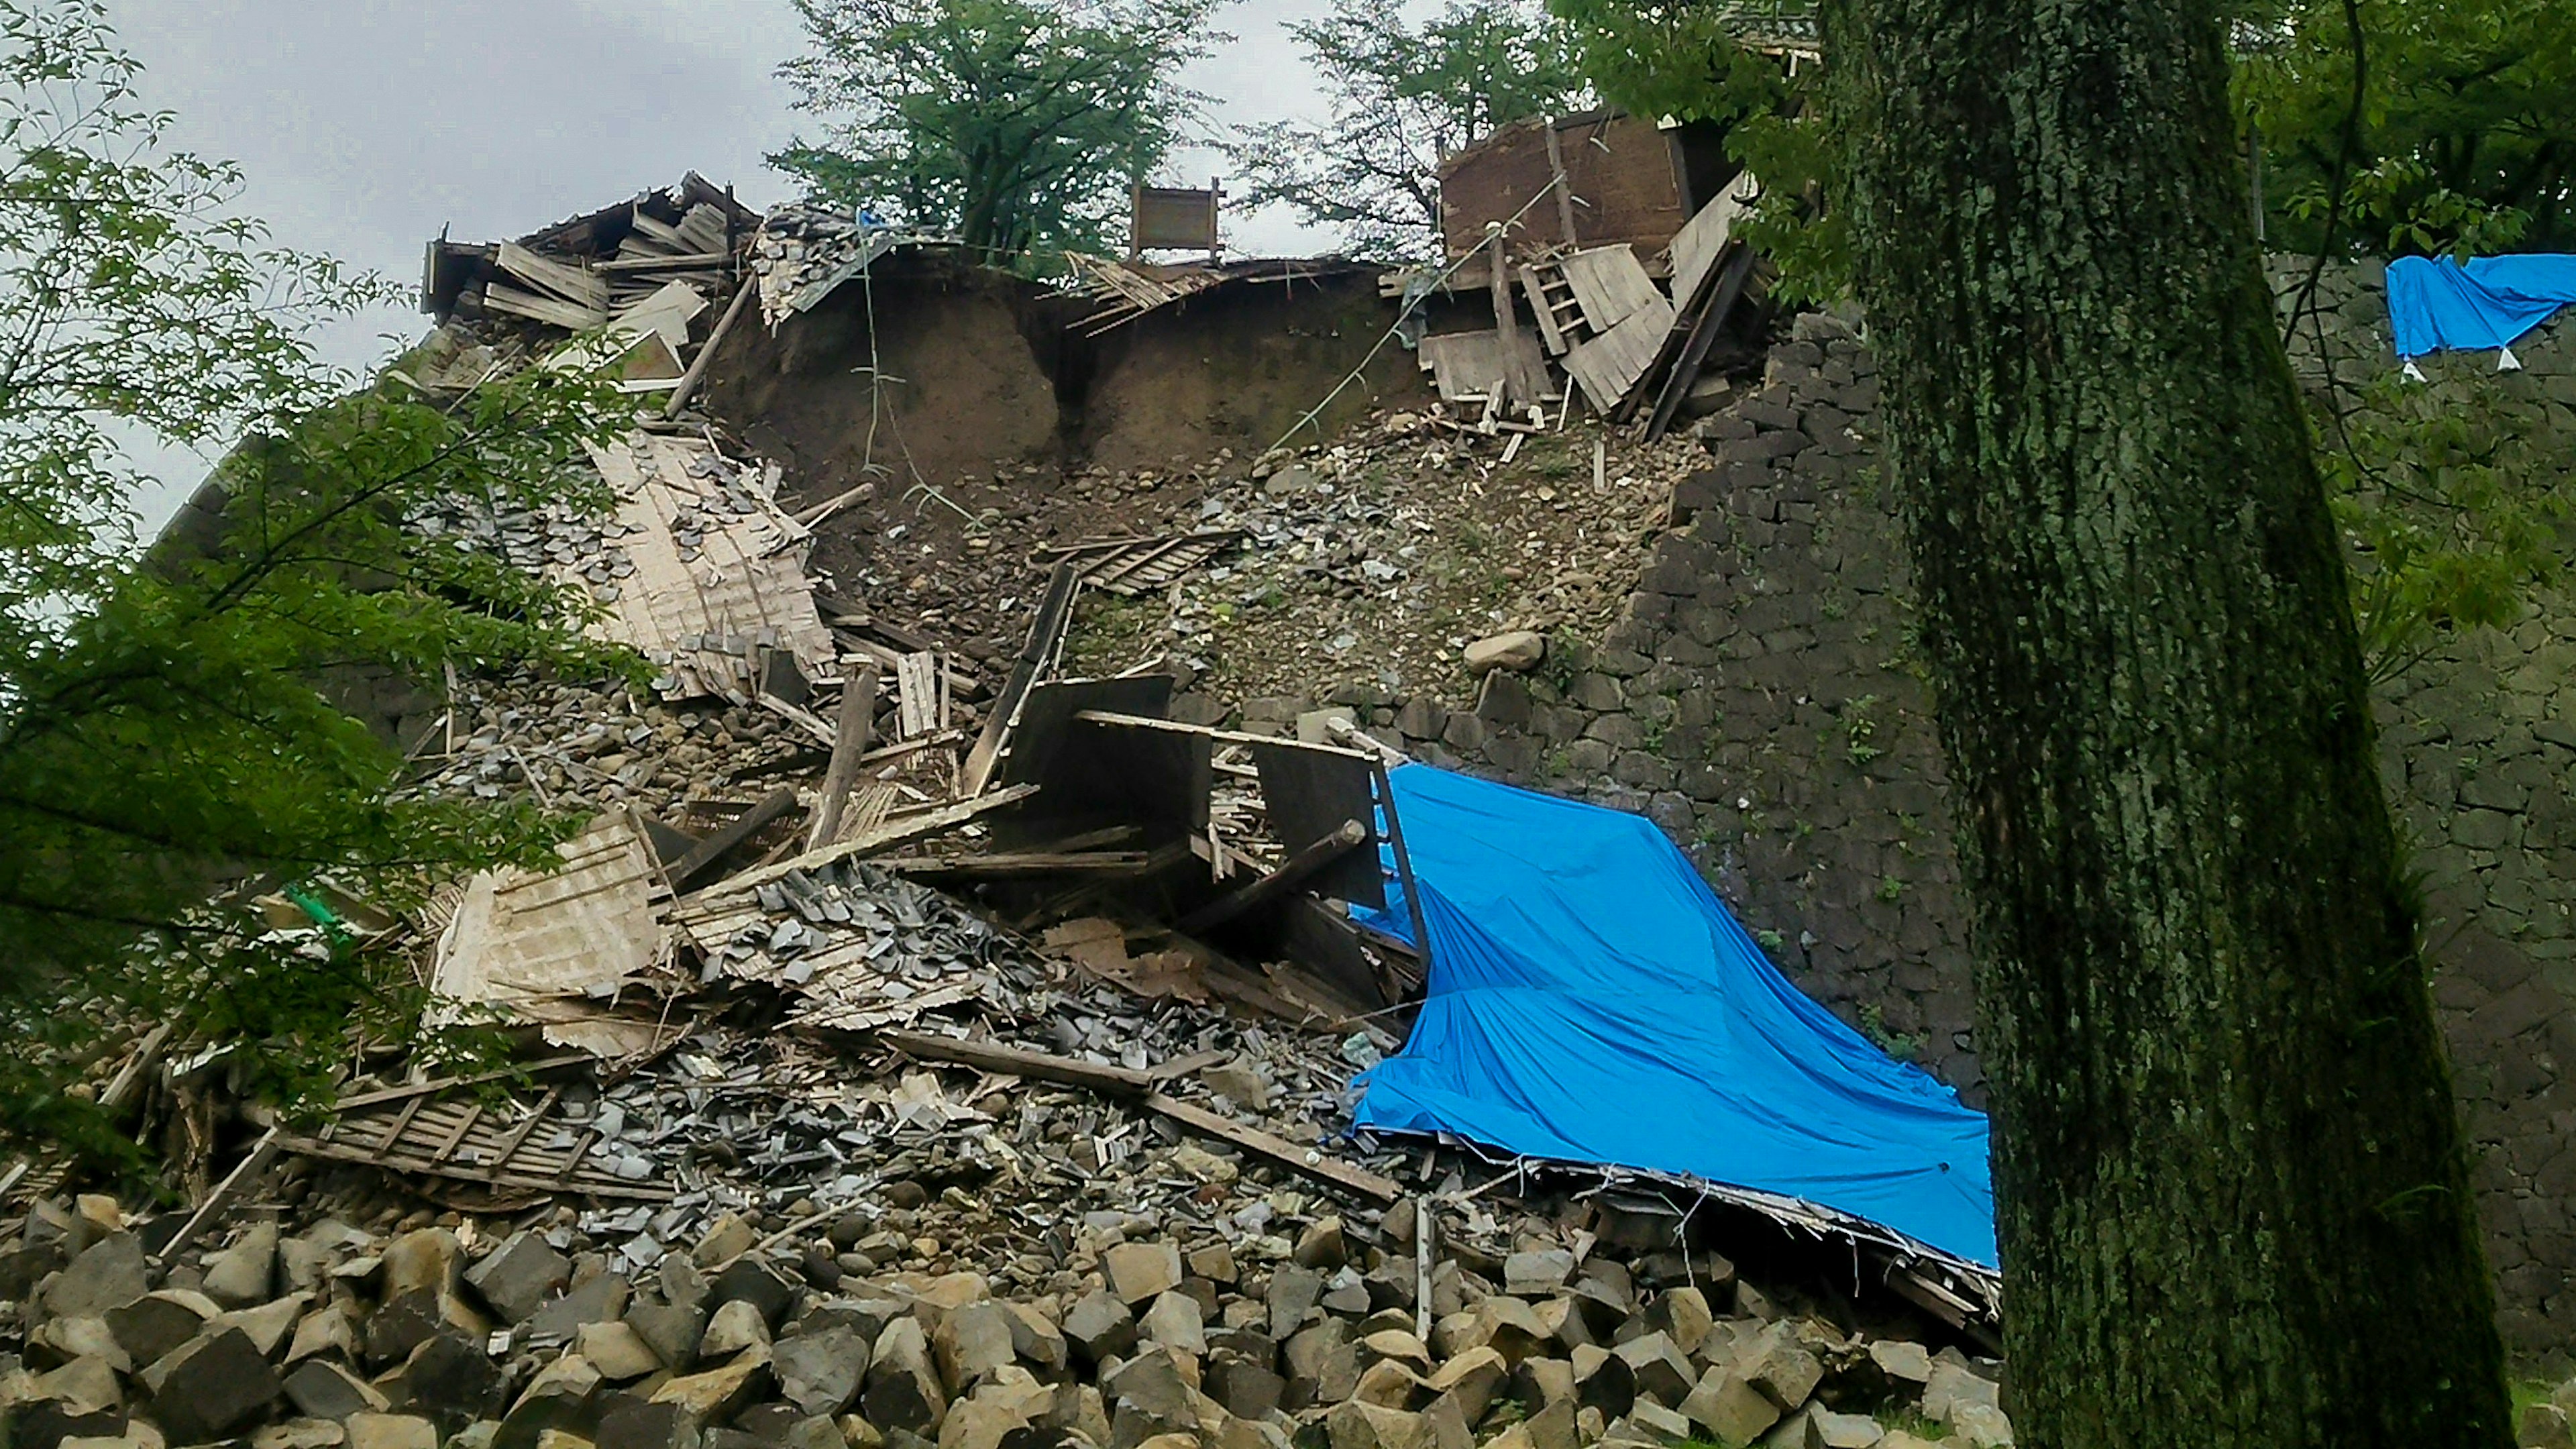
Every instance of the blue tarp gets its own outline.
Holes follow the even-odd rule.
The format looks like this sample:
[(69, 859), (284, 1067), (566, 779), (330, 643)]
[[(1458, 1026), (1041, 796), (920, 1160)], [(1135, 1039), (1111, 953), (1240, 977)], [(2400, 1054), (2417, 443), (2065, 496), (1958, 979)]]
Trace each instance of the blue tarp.
[(2464, 265), (2451, 260), (2408, 257), (2391, 262), (2387, 269), (2387, 294), (2397, 354), (2410, 359), (2442, 348), (2476, 350), (2504, 348), (2576, 300), (2576, 254), (2528, 254), (2474, 258)]
[(1381, 1131), (1453, 1134), (1521, 1156), (1664, 1172), (1801, 1199), (1857, 1215), (1980, 1266), (1997, 1264), (1985, 1119), (1929, 1075), (1894, 1060), (1786, 982), (1672, 843), (1648, 820), (1415, 764), (1397, 768), (1390, 779), (1433, 950), (1428, 996), (1403, 1052), (1365, 1073), (1356, 1122)]

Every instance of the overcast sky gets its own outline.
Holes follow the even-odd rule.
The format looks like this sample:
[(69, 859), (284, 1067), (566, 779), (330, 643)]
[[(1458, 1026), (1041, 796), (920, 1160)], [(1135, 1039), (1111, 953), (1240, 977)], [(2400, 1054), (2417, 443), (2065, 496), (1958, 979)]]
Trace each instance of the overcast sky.
[[(790, 185), (762, 162), (800, 124), (774, 68), (801, 48), (802, 33), (786, 0), (108, 0), (125, 42), (143, 63), (148, 101), (177, 113), (179, 146), (239, 162), (246, 172), (245, 210), (268, 221), (277, 241), (416, 284), (424, 243), (446, 227), (460, 240), (511, 237), (676, 180), (692, 168), (759, 207), (788, 197)], [(1233, 0), (1217, 23), (1235, 38), (1189, 72), (1188, 84), (1216, 99), (1213, 125), (1319, 112), (1316, 79), (1280, 26), (1327, 10), (1329, 0)], [(325, 341), (332, 361), (362, 368), (426, 328), (418, 315), (391, 309), (336, 329)], [(1228, 218), (1230, 247), (1279, 256), (1328, 250), (1332, 239), (1283, 214)], [(175, 496), (152, 501), (150, 527), (194, 484), (203, 467), (183, 458), (156, 467)], [(1224, 172), (1223, 157), (1199, 148), (1173, 158), (1169, 180), (1194, 183)], [(1425, 0), (1408, 0), (1389, 9), (1419, 14)]]

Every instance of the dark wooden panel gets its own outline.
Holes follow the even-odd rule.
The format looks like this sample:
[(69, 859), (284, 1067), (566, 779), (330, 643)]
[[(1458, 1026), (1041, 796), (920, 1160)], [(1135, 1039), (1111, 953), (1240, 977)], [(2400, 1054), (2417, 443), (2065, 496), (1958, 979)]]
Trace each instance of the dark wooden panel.
[(1342, 751), (1309, 748), (1287, 740), (1251, 746), (1271, 822), (1285, 851), (1290, 857), (1332, 834), (1346, 821), (1356, 820), (1370, 831), (1370, 840), (1319, 871), (1305, 884), (1317, 894), (1378, 908), (1385, 907), (1384, 879), (1378, 851), (1379, 830), (1372, 787), (1375, 772), (1371, 762)]

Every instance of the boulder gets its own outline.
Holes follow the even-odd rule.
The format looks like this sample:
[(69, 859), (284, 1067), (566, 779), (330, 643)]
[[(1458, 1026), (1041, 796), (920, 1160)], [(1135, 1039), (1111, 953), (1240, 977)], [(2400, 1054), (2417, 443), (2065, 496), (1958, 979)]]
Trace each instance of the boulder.
[(758, 1307), (749, 1301), (735, 1300), (722, 1303), (710, 1317), (697, 1348), (697, 1359), (702, 1360), (724, 1359), (752, 1348), (766, 1348), (770, 1342), (769, 1327)]
[[(571, 1343), (583, 1325), (617, 1321), (629, 1313), (630, 1295), (627, 1279), (617, 1274), (602, 1274), (546, 1302), (526, 1322), (526, 1338), (531, 1344), (542, 1347)], [(693, 1319), (686, 1336), (686, 1348), (692, 1353), (703, 1326), (703, 1316)]]
[(1422, 1415), (1355, 1400), (1338, 1404), (1327, 1414), (1325, 1422), (1330, 1449), (1428, 1449), (1428, 1436)]
[(195, 1292), (165, 1289), (150, 1293), (107, 1313), (104, 1320), (117, 1343), (135, 1364), (151, 1364), (203, 1331), (204, 1325), (222, 1311), (212, 1299)]
[(602, 1387), (602, 1375), (579, 1353), (567, 1353), (538, 1370), (503, 1417), (489, 1449), (535, 1449), (540, 1436), (550, 1430), (581, 1432), (595, 1428), (597, 1417), (593, 1407)]
[(1928, 1383), (1932, 1370), (1931, 1355), (1923, 1344), (1901, 1340), (1882, 1340), (1870, 1344), (1868, 1351), (1872, 1362), (1891, 1379), (1920, 1385)]
[(944, 1382), (961, 1394), (1013, 1363), (1016, 1357), (1012, 1314), (1003, 1304), (987, 1299), (958, 1307), (942, 1317), (931, 1337), (934, 1354)]
[(1706, 1430), (1711, 1438), (1726, 1444), (1749, 1444), (1780, 1420), (1782, 1412), (1778, 1405), (1733, 1370), (1710, 1369), (1678, 1407), (1689, 1420)]
[(1094, 1291), (1076, 1302), (1064, 1317), (1063, 1334), (1085, 1361), (1095, 1365), (1110, 1357), (1122, 1357), (1134, 1351), (1138, 1333), (1135, 1319), (1120, 1299), (1105, 1291)]
[(1202, 1355), (1208, 1350), (1201, 1307), (1196, 1300), (1180, 1292), (1165, 1292), (1155, 1298), (1140, 1321), (1143, 1339), (1153, 1344), (1193, 1355)]
[(1514, 1252), (1506, 1258), (1504, 1268), (1504, 1289), (1508, 1294), (1536, 1297), (1544, 1297), (1565, 1286), (1572, 1277), (1576, 1266), (1574, 1255), (1568, 1250), (1558, 1248), (1538, 1251)]
[(1521, 671), (1534, 667), (1544, 658), (1546, 647), (1545, 637), (1531, 630), (1514, 630), (1479, 639), (1467, 645), (1463, 655), (1465, 666), (1472, 677), (1496, 670)]
[(622, 1382), (650, 1375), (665, 1366), (659, 1356), (631, 1326), (621, 1321), (582, 1325), (575, 1336), (576, 1352), (596, 1368), (604, 1380)]
[(759, 1397), (769, 1386), (772, 1368), (762, 1355), (751, 1354), (728, 1364), (700, 1373), (669, 1379), (653, 1392), (649, 1402), (676, 1407), (701, 1425), (721, 1424)]
[(347, 1449), (439, 1449), (438, 1427), (430, 1420), (412, 1415), (365, 1412), (351, 1415), (345, 1425)]

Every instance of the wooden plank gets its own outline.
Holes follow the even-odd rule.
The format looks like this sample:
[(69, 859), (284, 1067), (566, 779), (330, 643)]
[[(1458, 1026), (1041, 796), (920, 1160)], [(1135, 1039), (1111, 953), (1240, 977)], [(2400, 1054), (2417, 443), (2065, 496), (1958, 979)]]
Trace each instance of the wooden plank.
[(1597, 333), (1606, 334), (1640, 310), (1668, 300), (1656, 286), (1630, 246), (1618, 245), (1591, 249), (1559, 258), (1557, 264), (1584, 313), (1586, 323)]
[(605, 309), (609, 299), (608, 281), (585, 269), (542, 256), (517, 243), (505, 241), (499, 244), (497, 261), (500, 268), (542, 292), (574, 305), (592, 309)]
[(1741, 175), (1715, 198), (1699, 209), (1668, 244), (1673, 299), (1686, 309), (1696, 297), (1725, 250), (1735, 225), (1751, 208), (1752, 202), (1738, 199), (1739, 194), (1750, 190), (1757, 198), (1760, 192), (1747, 173)]
[(427, 1100), (427, 1096), (415, 1096), (407, 1101), (375, 1146), (362, 1160), (379, 1160), (397, 1144)]
[(975, 878), (1007, 878), (1032, 875), (1137, 874), (1153, 860), (1149, 852), (1103, 851), (1099, 852), (1003, 852), (964, 856), (920, 856), (881, 858), (876, 863), (886, 870), (911, 875)]
[(1147, 1072), (1090, 1063), (1004, 1045), (908, 1031), (879, 1030), (875, 1038), (920, 1059), (949, 1062), (988, 1071), (1088, 1088), (1111, 1096), (1132, 1099), (1142, 1097), (1151, 1090), (1154, 1080)]
[(1542, 362), (1526, 345), (1516, 319), (1512, 298), (1511, 270), (1507, 259), (1505, 237), (1497, 231), (1490, 242), (1490, 296), (1496, 320), (1502, 354), (1503, 369), (1500, 376), (1510, 403), (1537, 404), (1545, 393)]
[(1563, 241), (1568, 248), (1579, 246), (1579, 241), (1574, 210), (1574, 198), (1564, 164), (1556, 119), (1550, 116), (1542, 128)]
[(486, 1169), (497, 1177), (503, 1173), (564, 1093), (560, 1085), (549, 1088), (532, 1110), (530, 1116), (505, 1138)]
[(756, 831), (783, 815), (797, 804), (794, 788), (782, 788), (748, 808), (732, 822), (706, 836), (685, 856), (665, 873), (675, 894), (687, 891), (695, 880)]
[(1232, 743), (1311, 751), (1371, 761), (1375, 758), (1364, 752), (1335, 746), (1315, 744), (1284, 737), (1259, 735), (1144, 716), (1129, 715), (1103, 710), (1081, 710), (1074, 717), (1087, 722), (1204, 736), (1217, 743)]
[(1402, 1188), (1393, 1180), (1326, 1156), (1320, 1148), (1299, 1146), (1284, 1139), (1158, 1092), (1144, 1098), (1144, 1105), (1183, 1126), (1268, 1159), (1284, 1167), (1377, 1202), (1391, 1204), (1401, 1196)]
[(457, 1123), (441, 1142), (431, 1158), (433, 1162), (445, 1163), (450, 1159), (469, 1132), (479, 1123), (484, 1111), (483, 1105), (478, 1102), (467, 1105), (468, 1109), (459, 1119)]
[(738, 874), (698, 894), (701, 899), (712, 893), (741, 893), (795, 871), (809, 871), (842, 859), (864, 857), (935, 836), (959, 827), (988, 812), (1015, 803), (1037, 793), (1035, 785), (1021, 785), (991, 792), (885, 825), (842, 842)]
[(961, 771), (961, 789), (970, 794), (980, 794), (989, 783), (1017, 724), (1023, 703), (1041, 675), (1051, 669), (1071, 620), (1074, 602), (1081, 584), (1080, 568), (1068, 561), (1056, 563), (1029, 635), (975, 745), (970, 750)]
[(896, 667), (898, 713), (897, 738), (908, 739), (934, 732), (938, 727), (936, 691), (937, 657), (927, 651), (899, 655)]
[(1413, 948), (1418, 954), (1427, 981), (1432, 961), (1432, 948), (1421, 904), (1422, 894), (1414, 875), (1385, 765), (1378, 762), (1375, 777), (1381, 815), (1413, 933)]
[(608, 319), (605, 308), (588, 309), (541, 294), (510, 287), (496, 280), (486, 284), (483, 294), (486, 307), (491, 310), (520, 316), (577, 332), (604, 326)]
[(1183, 917), (1174, 928), (1185, 934), (1198, 934), (1234, 919), (1280, 896), (1368, 840), (1370, 832), (1359, 820), (1346, 820), (1338, 830), (1298, 851), (1272, 871)]
[(832, 843), (842, 820), (849, 792), (857, 781), (872, 736), (879, 677), (875, 668), (863, 668), (845, 684), (835, 726), (832, 754), (804, 847), (810, 851)]
[[(269, 1127), (247, 1156), (211, 1190), (208, 1196), (164, 1245), (156, 1256), (161, 1263), (171, 1262), (220, 1218), (243, 1189), (268, 1168), (283, 1144), (279, 1128)], [(24, 1172), (13, 1174), (0, 1189), (4, 1193)]]
[(1670, 303), (1659, 295), (1655, 303), (1630, 315), (1611, 331), (1572, 348), (1564, 358), (1565, 369), (1580, 383), (1596, 410), (1606, 415), (1615, 411), (1649, 369), (1676, 315)]
[(622, 256), (593, 263), (593, 270), (598, 273), (611, 274), (675, 270), (701, 270), (721, 267), (728, 259), (728, 254), (721, 251), (657, 255)]
[(464, 1077), (445, 1077), (426, 1082), (364, 1093), (340, 1099), (333, 1104), (331, 1111), (343, 1113), (364, 1107), (442, 1091), (455, 1087), (471, 1086), (523, 1075), (534, 1075), (578, 1065), (591, 1065), (596, 1059), (584, 1054), (567, 1054), (519, 1066), (508, 1067)]

